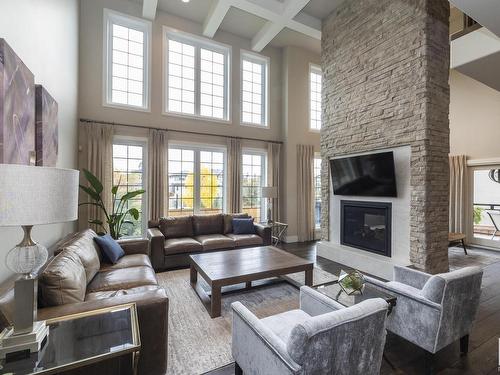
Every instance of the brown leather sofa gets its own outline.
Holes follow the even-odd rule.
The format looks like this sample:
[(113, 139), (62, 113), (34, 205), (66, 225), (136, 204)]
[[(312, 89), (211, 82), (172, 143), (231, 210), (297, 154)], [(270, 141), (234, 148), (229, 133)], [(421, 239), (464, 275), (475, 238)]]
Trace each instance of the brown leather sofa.
[[(105, 263), (99, 248), (93, 239), (97, 234), (90, 229), (70, 235), (55, 245), (54, 255), (40, 272), (38, 282), (38, 319), (41, 320), (133, 302), (137, 305), (141, 345), (138, 369), (140, 374), (165, 374), (167, 369), (168, 299), (163, 288), (159, 286), (149, 258), (149, 240), (123, 240), (119, 241), (126, 254), (114, 265)], [(1, 322), (4, 325), (9, 323), (9, 310), (12, 314), (12, 290), (9, 295), (0, 295), (0, 307), (3, 312)], [(103, 363), (96, 373), (110, 373), (108, 364)]]
[(150, 241), (152, 265), (156, 271), (161, 270), (180, 267), (185, 267), (189, 265), (189, 255), (204, 252), (226, 250), (238, 248), (271, 245), (271, 228), (254, 222), (255, 234), (233, 234), (232, 219), (236, 217), (249, 217), (246, 213), (235, 214), (194, 215), (190, 216), (161, 218), (155, 221), (149, 221), (147, 234)]

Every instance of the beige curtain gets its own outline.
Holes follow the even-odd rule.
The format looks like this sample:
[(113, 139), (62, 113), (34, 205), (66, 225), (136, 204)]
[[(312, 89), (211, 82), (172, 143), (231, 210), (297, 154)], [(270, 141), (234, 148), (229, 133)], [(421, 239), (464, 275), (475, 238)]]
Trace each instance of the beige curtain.
[(456, 156), (449, 156), (450, 174), (450, 191), (449, 214), (449, 231), (452, 232), (466, 233), (467, 203), (467, 157), (464, 155), (458, 155)]
[(146, 192), (148, 199), (148, 215), (150, 220), (155, 220), (167, 215), (167, 203), (168, 153), (168, 133), (164, 130), (150, 129), (148, 140), (148, 187)]
[(228, 184), (227, 211), (230, 213), (237, 213), (241, 211), (241, 171), (242, 151), (241, 142), (239, 139), (229, 138), (227, 141), (227, 156), (228, 166), (227, 170)]
[(314, 219), (314, 184), (313, 177), (314, 147), (310, 145), (297, 145), (297, 217), (298, 241), (301, 242), (314, 240), (314, 232), (315, 228)]
[(280, 222), (280, 197), (281, 193), (280, 188), (280, 166), (281, 148), (281, 144), (277, 143), (268, 143), (268, 165), (267, 182), (267, 186), (273, 187), (277, 187), (278, 194), (278, 198), (272, 199), (271, 207), (272, 211), (272, 220)]
[[(80, 170), (87, 169), (97, 177), (101, 182), (103, 186), (103, 191), (102, 195), (105, 207), (109, 214), (111, 210), (112, 204), (112, 197), (111, 193), (112, 183), (112, 160), (113, 138), (114, 129), (112, 125), (107, 125), (96, 123), (82, 123), (80, 128), (83, 150), (83, 154), (80, 159)], [(105, 216), (100, 208), (92, 205), (85, 205), (80, 208), (78, 225), (80, 230), (90, 227), (97, 231), (102, 231), (102, 228), (93, 225), (89, 225), (88, 220), (93, 219), (97, 219), (105, 222)], [(88, 195), (80, 190), (80, 202), (90, 202)], [(82, 184), (87, 185), (86, 180), (81, 172), (80, 181)]]

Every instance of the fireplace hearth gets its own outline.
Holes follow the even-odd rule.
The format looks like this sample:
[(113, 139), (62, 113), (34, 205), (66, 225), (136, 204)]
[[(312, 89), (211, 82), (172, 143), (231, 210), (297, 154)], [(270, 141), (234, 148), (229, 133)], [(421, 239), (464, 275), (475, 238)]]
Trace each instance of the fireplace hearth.
[(340, 241), (342, 245), (349, 246), (384, 256), (391, 257), (391, 216), (392, 204), (383, 202), (351, 201), (341, 200), (341, 222)]

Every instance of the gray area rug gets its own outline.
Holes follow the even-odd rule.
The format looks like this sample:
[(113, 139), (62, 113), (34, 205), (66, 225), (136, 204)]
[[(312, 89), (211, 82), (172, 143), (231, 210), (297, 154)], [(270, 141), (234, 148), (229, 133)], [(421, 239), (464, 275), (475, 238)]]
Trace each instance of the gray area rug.
[(500, 252), (499, 252), (472, 247), (467, 246), (468, 255), (465, 255), (463, 248), (460, 246), (449, 247), (449, 264), (450, 270), (454, 270), (462, 268), (469, 266), (478, 266), (482, 268), (494, 263), (500, 262)]
[[(200, 374), (234, 362), (231, 355), (231, 334), (232, 312), (230, 306), (232, 302), (240, 301), (257, 316), (261, 318), (294, 309), (299, 308), (299, 289), (285, 282), (222, 295), (222, 317), (212, 319), (196, 294), (190, 286), (188, 269), (158, 273), (157, 277), (160, 285), (164, 287), (169, 298), (169, 317), (168, 374)], [(336, 280), (336, 276), (316, 268), (313, 275), (315, 284)], [(304, 273), (287, 275), (301, 285), (304, 281)], [(208, 289), (207, 285), (202, 285), (204, 289)]]

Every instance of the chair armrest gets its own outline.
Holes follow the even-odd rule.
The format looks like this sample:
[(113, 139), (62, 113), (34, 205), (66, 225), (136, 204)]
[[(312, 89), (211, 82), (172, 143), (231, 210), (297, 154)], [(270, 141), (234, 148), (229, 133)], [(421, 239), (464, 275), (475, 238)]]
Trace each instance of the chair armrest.
[(158, 228), (154, 227), (152, 228), (148, 228), (147, 233), (147, 237), (150, 242), (150, 256), (152, 263), (153, 268), (156, 270), (162, 269), (164, 264), (164, 254), (165, 238), (163, 234)]
[(320, 315), (345, 308), (344, 306), (334, 300), (311, 288), (307, 286), (302, 286), (300, 289), (300, 309), (312, 316)]
[(432, 276), (428, 274), (411, 268), (395, 265), (393, 270), (394, 274), (394, 280), (401, 283), (406, 284), (415, 288), (422, 289), (427, 280)]
[(260, 236), (263, 240), (263, 245), (268, 246), (266, 245), (271, 245), (272, 241), (272, 234), (271, 227), (257, 223), (254, 223), (255, 231), (256, 229), (256, 234)]
[(399, 282), (395, 282), (387, 283), (371, 277), (365, 275), (365, 280), (374, 286), (394, 296), (398, 299), (402, 297), (410, 299), (423, 304), (434, 309), (441, 311), (442, 306), (426, 298), (420, 294), (420, 290), (411, 286)]
[[(301, 368), (290, 356), (286, 348), (286, 343), (281, 340), (278, 336), (262, 323), (258, 318), (239, 302), (235, 302), (231, 304), (233, 312), (232, 347), (232, 355), (239, 364), (244, 365), (246, 356), (253, 355), (260, 360), (256, 362), (248, 359), (255, 367), (259, 362), (264, 366), (285, 366), (287, 372), (296, 372)], [(269, 368), (267, 369), (267, 373), (278, 373)], [(264, 368), (262, 373), (266, 372)]]
[(117, 241), (120, 245), (124, 251), (126, 255), (138, 254), (142, 254), (150, 256), (149, 239), (121, 239)]

